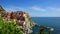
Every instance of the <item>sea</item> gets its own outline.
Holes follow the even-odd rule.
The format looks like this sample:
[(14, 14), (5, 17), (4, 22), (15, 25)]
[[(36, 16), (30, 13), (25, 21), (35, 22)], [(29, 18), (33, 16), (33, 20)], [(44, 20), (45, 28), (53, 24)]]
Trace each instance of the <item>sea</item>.
[[(50, 27), (55, 29), (54, 30), (53, 32), (52, 30), (53, 34), (60, 34), (60, 17), (32, 17), (32, 20), (39, 25), (44, 26)], [(39, 32), (39, 28), (37, 27), (36, 26), (33, 30), (33, 34), (37, 34), (35, 33)]]

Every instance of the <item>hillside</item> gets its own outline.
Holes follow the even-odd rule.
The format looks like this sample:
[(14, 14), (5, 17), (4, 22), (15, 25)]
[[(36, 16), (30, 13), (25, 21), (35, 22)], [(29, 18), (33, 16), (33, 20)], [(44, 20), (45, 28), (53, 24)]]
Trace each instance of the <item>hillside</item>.
[[(28, 13), (22, 11), (16, 11), (16, 12), (9, 12), (3, 9), (2, 6), (0, 6), (0, 27), (1, 27), (1, 31), (0, 32), (1, 32), (1, 34), (3, 33), (3, 34), (6, 33), (7, 34), (7, 33), (16, 33), (16, 34), (20, 33), (21, 34), (21, 30), (24, 34), (29, 34), (32, 33), (33, 31), (32, 31), (32, 28), (34, 25), (33, 21), (32, 20)], [(16, 30), (17, 27), (20, 28), (19, 30)], [(11, 32), (11, 28), (13, 32)], [(2, 28), (4, 26), (4, 28)], [(5, 31), (4, 29), (6, 29)], [(17, 31), (19, 31), (18, 33)], [(3, 21), (1, 22), (1, 21)], [(6, 32), (7, 31), (7, 33)], [(1, 19), (2, 18), (2, 19)], [(2, 25), (2, 26), (1, 26)], [(15, 30), (16, 30), (16, 31)], [(20, 31), (19, 30), (20, 30)], [(8, 32), (9, 31), (9, 32)], [(17, 32), (17, 33), (16, 32)]]

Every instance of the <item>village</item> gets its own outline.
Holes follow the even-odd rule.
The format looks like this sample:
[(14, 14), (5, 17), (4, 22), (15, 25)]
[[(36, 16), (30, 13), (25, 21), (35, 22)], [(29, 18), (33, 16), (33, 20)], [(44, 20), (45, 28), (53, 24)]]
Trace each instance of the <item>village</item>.
[(0, 17), (2, 17), (6, 22), (11, 21), (16, 21), (16, 22), (20, 27), (23, 31), (24, 34), (31, 34), (33, 31), (32, 30), (33, 25), (34, 27), (34, 23), (32, 23), (33, 21), (28, 19), (30, 18), (30, 17), (28, 13), (22, 11), (10, 12), (5, 11), (0, 5)]

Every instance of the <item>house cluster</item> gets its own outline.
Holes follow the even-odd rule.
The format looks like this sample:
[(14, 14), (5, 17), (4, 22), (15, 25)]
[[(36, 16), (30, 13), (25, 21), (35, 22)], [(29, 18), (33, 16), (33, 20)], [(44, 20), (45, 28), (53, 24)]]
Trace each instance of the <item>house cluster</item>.
[[(2, 17), (7, 21), (12, 20), (18, 22), (22, 27), (23, 25), (23, 24), (25, 20), (25, 19), (27, 16), (26, 17), (27, 13), (20, 11), (18, 12), (10, 12), (12, 13), (7, 12), (2, 16), (0, 17)], [(22, 22), (22, 23), (21, 24), (21, 22)]]

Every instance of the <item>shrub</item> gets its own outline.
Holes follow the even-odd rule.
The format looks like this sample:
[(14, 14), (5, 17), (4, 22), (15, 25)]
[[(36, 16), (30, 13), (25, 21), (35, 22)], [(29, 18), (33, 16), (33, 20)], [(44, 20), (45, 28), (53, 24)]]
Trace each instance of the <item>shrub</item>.
[(20, 27), (15, 21), (10, 21), (6, 22), (2, 19), (4, 18), (0, 18), (0, 34), (23, 34), (23, 33)]

